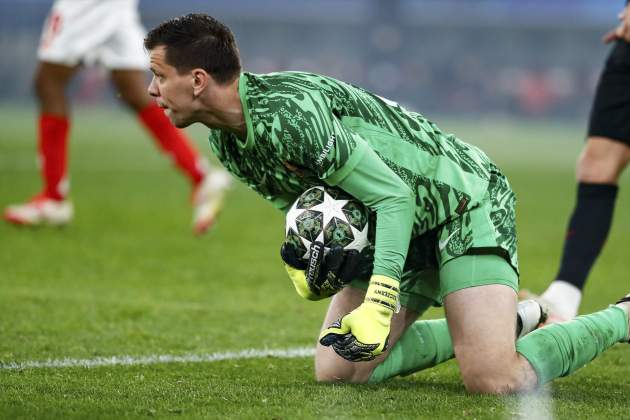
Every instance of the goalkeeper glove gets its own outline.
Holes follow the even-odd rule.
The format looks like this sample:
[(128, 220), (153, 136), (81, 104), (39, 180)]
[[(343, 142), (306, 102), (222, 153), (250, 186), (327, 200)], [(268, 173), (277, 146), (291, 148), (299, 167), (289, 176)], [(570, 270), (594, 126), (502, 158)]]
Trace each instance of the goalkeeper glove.
[(354, 279), (367, 278), (371, 271), (371, 262), (366, 252), (359, 252), (355, 250), (344, 251), (340, 246), (332, 247), (325, 257), (324, 252), (324, 245), (320, 242), (313, 242), (310, 247), (310, 256), (307, 262), (298, 256), (296, 248), (292, 243), (284, 242), (281, 248), (281, 256), (285, 264), (285, 268), (299, 295), (310, 300), (319, 300), (333, 295)]
[(399, 282), (386, 276), (378, 275), (372, 275), (364, 301), (359, 307), (335, 322), (322, 332), (320, 336), (320, 343), (325, 346), (332, 346), (337, 354), (347, 360), (355, 362), (362, 361), (368, 361), (383, 353), (387, 348), (392, 315), (399, 310)]

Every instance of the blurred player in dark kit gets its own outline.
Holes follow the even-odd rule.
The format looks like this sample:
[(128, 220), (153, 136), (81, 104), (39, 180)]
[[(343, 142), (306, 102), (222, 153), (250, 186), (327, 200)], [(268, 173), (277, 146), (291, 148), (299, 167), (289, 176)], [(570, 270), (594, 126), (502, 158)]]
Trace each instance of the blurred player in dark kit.
[[(620, 24), (603, 37), (604, 43), (614, 43), (599, 80), (590, 116), (587, 139), (577, 163), (576, 173), (578, 182), (575, 206), (567, 229), (560, 267), (554, 280), (539, 298), (548, 306), (550, 313), (547, 323), (569, 320), (577, 315), (586, 280), (597, 258), (600, 254), (610, 230), (618, 189), (618, 180), (630, 161), (630, 5), (619, 14)], [(520, 295), (524, 298), (537, 297), (525, 290)]]

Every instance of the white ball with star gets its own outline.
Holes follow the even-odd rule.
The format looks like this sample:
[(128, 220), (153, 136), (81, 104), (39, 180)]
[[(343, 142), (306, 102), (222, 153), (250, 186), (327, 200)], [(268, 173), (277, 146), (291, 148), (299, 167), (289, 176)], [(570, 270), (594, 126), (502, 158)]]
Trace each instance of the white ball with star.
[(360, 251), (369, 245), (368, 236), (368, 211), (364, 204), (340, 190), (321, 186), (317, 186), (307, 190), (295, 201), (286, 216), (286, 223), (285, 232), (287, 241), (293, 244), (304, 259), (308, 259), (310, 246), (313, 241), (323, 242), (326, 254), (332, 246), (341, 246), (346, 250), (355, 250)]

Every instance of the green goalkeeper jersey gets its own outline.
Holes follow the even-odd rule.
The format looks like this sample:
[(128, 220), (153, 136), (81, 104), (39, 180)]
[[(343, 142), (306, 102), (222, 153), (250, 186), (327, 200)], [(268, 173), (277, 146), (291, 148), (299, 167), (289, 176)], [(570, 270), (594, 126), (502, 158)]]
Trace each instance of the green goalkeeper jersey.
[(324, 183), (337, 186), (354, 196), (376, 212), (376, 228), (374, 273), (400, 279), (411, 239), (454, 219), (479, 205), (488, 187), (491, 172), (498, 170), (481, 150), (441, 131), (437, 126), (419, 114), (408, 111), (399, 105), (360, 88), (325, 76), (301, 72), (280, 72), (261, 75), (241, 73), (238, 87), (247, 128), (247, 139), (241, 139), (232, 133), (217, 129), (211, 129), (209, 140), (212, 150), (229, 171), (281, 210), (286, 211), (298, 196), (308, 188)]

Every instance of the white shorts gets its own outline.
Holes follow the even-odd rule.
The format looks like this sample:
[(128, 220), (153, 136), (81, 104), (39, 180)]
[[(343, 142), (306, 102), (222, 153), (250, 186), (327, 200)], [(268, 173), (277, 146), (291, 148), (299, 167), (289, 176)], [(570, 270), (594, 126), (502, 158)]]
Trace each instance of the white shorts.
[(73, 66), (80, 64), (91, 65), (101, 65), (109, 69), (139, 69), (144, 70), (148, 68), (148, 56), (143, 47), (144, 29), (139, 19), (137, 0), (56, 0), (44, 25), (38, 51), (38, 59), (41, 61)]

